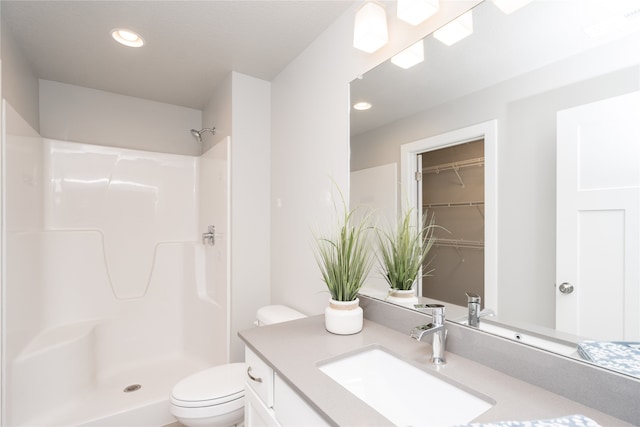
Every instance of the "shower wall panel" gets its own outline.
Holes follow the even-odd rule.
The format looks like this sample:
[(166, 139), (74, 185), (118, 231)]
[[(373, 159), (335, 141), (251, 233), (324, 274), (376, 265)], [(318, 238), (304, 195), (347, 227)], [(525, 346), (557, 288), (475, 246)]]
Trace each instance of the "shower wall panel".
[[(42, 140), (38, 137), (8, 134), (5, 143), (5, 168), (4, 173), (6, 245), (5, 260), (6, 283), (14, 285), (5, 287), (6, 302), (4, 303), (5, 317), (5, 337), (6, 343), (4, 357), (10, 360), (15, 357), (20, 348), (24, 347), (32, 336), (43, 327), (44, 322), (43, 318), (42, 277), (41, 271), (38, 267), (42, 261), (42, 249), (41, 232), (43, 225)], [(7, 104), (7, 124), (21, 119), (17, 114), (9, 114), (11, 107)]]
[(196, 157), (154, 153), (49, 140), (45, 140), (45, 163), (48, 167), (46, 173), (45, 204), (46, 208), (45, 225), (46, 230), (91, 230), (100, 233), (110, 285), (116, 299), (141, 298), (147, 291), (158, 244), (162, 242), (195, 241), (196, 195)]

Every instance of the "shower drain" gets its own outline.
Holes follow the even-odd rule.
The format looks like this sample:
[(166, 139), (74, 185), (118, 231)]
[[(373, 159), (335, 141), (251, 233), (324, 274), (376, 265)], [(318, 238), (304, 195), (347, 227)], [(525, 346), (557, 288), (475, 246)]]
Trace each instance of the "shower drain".
[(139, 390), (142, 386), (139, 384), (134, 384), (126, 386), (123, 391), (126, 393), (134, 392), (135, 391)]

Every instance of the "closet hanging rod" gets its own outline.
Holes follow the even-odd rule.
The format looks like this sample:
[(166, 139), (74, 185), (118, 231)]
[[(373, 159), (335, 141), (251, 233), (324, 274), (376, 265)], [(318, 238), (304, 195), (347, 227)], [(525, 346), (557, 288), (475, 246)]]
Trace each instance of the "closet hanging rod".
[(484, 165), (484, 157), (477, 158), (435, 165), (433, 166), (423, 167), (422, 172), (425, 173), (438, 173), (442, 171), (451, 170), (457, 171), (458, 169), (468, 167), (478, 167)]
[(425, 208), (456, 207), (471, 207), (484, 206), (484, 201), (471, 201), (469, 202), (455, 202), (433, 203), (429, 203), (423, 204), (423, 209)]

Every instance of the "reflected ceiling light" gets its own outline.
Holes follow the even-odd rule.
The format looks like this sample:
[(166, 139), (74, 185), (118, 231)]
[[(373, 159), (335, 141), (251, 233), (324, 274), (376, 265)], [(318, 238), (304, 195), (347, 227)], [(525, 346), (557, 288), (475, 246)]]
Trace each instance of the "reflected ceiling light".
[(473, 33), (473, 19), (472, 10), (470, 10), (433, 33), (433, 36), (448, 46), (450, 46)]
[(402, 20), (412, 25), (417, 25), (423, 22), (436, 13), (439, 8), (439, 0), (397, 0), (397, 17)]
[(354, 104), (353, 107), (355, 110), (362, 111), (369, 110), (372, 106), (372, 104), (368, 102), (364, 101), (362, 101)]
[(493, 0), (493, 2), (502, 12), (506, 14), (510, 14), (532, 2), (534, 0)]
[(424, 61), (424, 47), (423, 40), (421, 40), (391, 58), (391, 62), (396, 65), (402, 68), (407, 69), (415, 65)]
[(141, 36), (130, 30), (121, 28), (112, 30), (111, 34), (114, 39), (118, 42), (126, 46), (133, 47), (140, 47), (144, 45), (144, 41)]
[(368, 53), (373, 53), (388, 42), (387, 20), (385, 9), (381, 4), (374, 2), (368, 2), (359, 8), (355, 15), (354, 36), (353, 46), (358, 49)]

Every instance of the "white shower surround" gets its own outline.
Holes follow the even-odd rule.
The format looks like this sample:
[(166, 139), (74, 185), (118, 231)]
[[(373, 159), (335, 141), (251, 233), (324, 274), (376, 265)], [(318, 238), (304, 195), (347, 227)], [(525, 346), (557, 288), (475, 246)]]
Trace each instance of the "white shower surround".
[[(172, 385), (193, 371), (228, 361), (228, 274), (226, 229), (228, 221), (228, 137), (199, 158), (8, 135), (6, 142), (7, 293), (6, 338), (6, 408), (8, 425), (119, 425), (158, 426), (175, 421), (169, 412), (168, 398)], [(213, 248), (200, 244), (201, 218), (220, 220), (215, 224), (222, 233)], [(123, 389), (130, 384), (142, 384), (141, 390), (124, 394)], [(217, 194), (221, 195), (215, 204), (199, 196)]]

